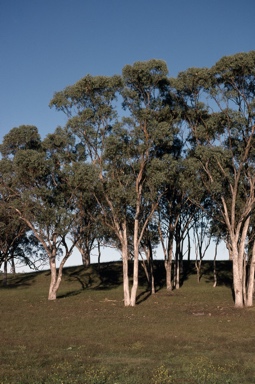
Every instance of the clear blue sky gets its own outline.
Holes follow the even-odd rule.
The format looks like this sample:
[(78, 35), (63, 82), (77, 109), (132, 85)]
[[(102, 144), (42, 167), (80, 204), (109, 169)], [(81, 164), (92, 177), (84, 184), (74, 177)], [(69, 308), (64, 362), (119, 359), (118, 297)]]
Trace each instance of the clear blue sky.
[(222, 56), (255, 49), (255, 0), (103, 0), (0, 0), (0, 143), (5, 134), (12, 128), (24, 124), (31, 124), (37, 126), (42, 137), (64, 123), (65, 119), (61, 113), (50, 109), (48, 105), (55, 91), (59, 91), (89, 73), (93, 75), (105, 75), (120, 74), (124, 65), (138, 61), (156, 58), (166, 60), (170, 75), (175, 76), (181, 71), (194, 66), (200, 67), (213, 65)]

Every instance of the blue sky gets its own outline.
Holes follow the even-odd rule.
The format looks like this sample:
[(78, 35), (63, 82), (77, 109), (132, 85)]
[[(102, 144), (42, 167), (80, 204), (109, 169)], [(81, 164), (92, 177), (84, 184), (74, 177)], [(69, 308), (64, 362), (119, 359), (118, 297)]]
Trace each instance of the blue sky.
[(65, 123), (65, 117), (59, 112), (50, 109), (48, 105), (54, 93), (75, 82), (87, 74), (104, 75), (120, 74), (124, 65), (153, 58), (164, 59), (167, 63), (170, 75), (175, 76), (181, 71), (193, 66), (200, 67), (213, 65), (222, 56), (255, 49), (255, 0), (156, 0), (0, 0), (0, 141), (11, 128), (24, 124), (36, 125), (42, 137)]

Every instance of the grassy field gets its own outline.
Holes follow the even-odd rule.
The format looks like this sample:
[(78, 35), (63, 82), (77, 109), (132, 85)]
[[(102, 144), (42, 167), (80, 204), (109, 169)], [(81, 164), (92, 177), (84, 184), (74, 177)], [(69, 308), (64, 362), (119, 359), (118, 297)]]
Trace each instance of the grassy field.
[(103, 264), (99, 270), (95, 264), (85, 271), (82, 267), (66, 268), (57, 301), (48, 302), (47, 297), (49, 281), (49, 271), (17, 275), (15, 279), (10, 277), (8, 287), (0, 287), (1, 303), (0, 384), (80, 383), (89, 384), (148, 384), (195, 383), (216, 384), (225, 383), (248, 384), (255, 383), (255, 308), (240, 310), (234, 309), (229, 274), (229, 264), (221, 262), (220, 285), (214, 288), (207, 263), (200, 285), (196, 281), (195, 271), (186, 269), (185, 279), (181, 289), (168, 293), (164, 286), (164, 276), (162, 264), (157, 263), (157, 294), (150, 296), (143, 278), (139, 288), (138, 305), (134, 308), (124, 308), (121, 280), (121, 264), (117, 263)]

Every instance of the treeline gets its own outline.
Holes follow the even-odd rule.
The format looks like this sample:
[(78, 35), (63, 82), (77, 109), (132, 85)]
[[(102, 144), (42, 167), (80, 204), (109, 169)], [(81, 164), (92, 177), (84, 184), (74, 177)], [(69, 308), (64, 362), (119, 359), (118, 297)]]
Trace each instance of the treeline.
[[(221, 58), (212, 68), (191, 68), (170, 79), (166, 63), (160, 60), (153, 60), (126, 65), (120, 75), (108, 77), (87, 75), (76, 83), (55, 94), (49, 105), (65, 113), (68, 119), (65, 127), (59, 127), (42, 140), (35, 126), (23, 126), (13, 129), (5, 136), (0, 147), (0, 189), (0, 262), (21, 258), (31, 265), (38, 259), (48, 261), (51, 272), (49, 300), (55, 299), (61, 280), (64, 265), (75, 247), (80, 251), (84, 264), (89, 265), (91, 248), (96, 244), (110, 244), (122, 252), (124, 306), (135, 306), (138, 284), (138, 266), (141, 255), (152, 293), (154, 292), (153, 249), (161, 244), (164, 253), (167, 290), (179, 286), (180, 267), (184, 254), (189, 258), (191, 230), (194, 235), (198, 274), (208, 243), (203, 241), (214, 238), (216, 244), (225, 241), (233, 267), (233, 288), (236, 307), (251, 306), (253, 302), (255, 254), (254, 222), (255, 190), (255, 51)], [(128, 265), (132, 258), (132, 285)], [(172, 274), (173, 254), (175, 268)], [(59, 257), (60, 261), (58, 268), (56, 262)]]

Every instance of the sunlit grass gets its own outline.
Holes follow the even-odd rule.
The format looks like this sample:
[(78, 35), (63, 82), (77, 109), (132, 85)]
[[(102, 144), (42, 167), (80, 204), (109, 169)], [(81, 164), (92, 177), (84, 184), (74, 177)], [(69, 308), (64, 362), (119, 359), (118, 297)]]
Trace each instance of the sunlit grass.
[[(220, 286), (213, 288), (209, 271), (204, 276), (198, 285), (195, 274), (189, 273), (181, 289), (169, 293), (162, 285), (161, 267), (157, 276), (157, 293), (149, 297), (146, 292), (146, 284), (143, 279), (139, 291), (139, 304), (134, 308), (124, 308), (123, 303), (123, 295), (121, 283), (121, 264), (112, 263), (102, 266), (100, 272), (95, 265), (86, 270), (81, 267), (66, 269), (57, 300), (53, 303), (47, 300), (49, 271), (34, 274), (18, 275), (16, 279), (9, 279), (9, 287), (0, 289), (1, 305), (0, 384), (37, 384), (48, 383), (122, 384), (215, 383), (249, 384), (255, 382), (255, 347), (254, 308), (240, 310), (234, 309), (231, 289), (226, 278), (226, 286), (223, 278)], [(222, 276), (228, 277), (228, 272), (222, 271)]]

